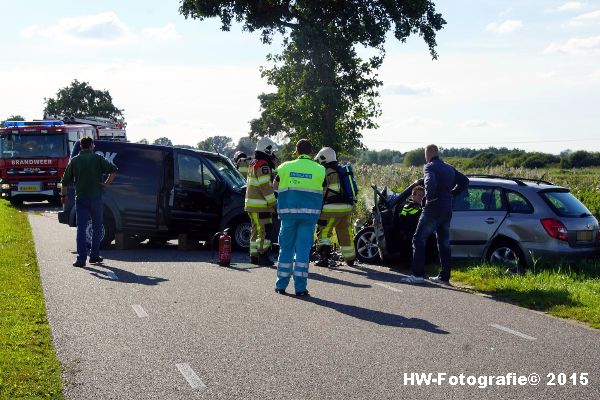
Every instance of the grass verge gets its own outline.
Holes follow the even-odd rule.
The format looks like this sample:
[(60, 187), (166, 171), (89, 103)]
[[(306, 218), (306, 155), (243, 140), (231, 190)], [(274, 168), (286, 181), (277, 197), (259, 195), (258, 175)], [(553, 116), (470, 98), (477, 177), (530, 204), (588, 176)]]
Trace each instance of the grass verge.
[(12, 207), (5, 201), (0, 201), (0, 399), (62, 399), (61, 369), (54, 350), (49, 324), (47, 318), (39, 273), (30, 226), (26, 214)]
[(505, 268), (493, 265), (463, 265), (453, 270), (452, 280), (456, 282), (470, 286), (476, 291), (492, 295), (495, 297), (508, 300), (518, 305), (532, 309), (546, 312), (554, 316), (573, 319), (587, 323), (593, 328), (600, 329), (600, 262), (584, 261), (574, 265), (563, 264), (555, 266), (547, 266), (534, 268), (521, 276), (511, 276), (505, 273)]

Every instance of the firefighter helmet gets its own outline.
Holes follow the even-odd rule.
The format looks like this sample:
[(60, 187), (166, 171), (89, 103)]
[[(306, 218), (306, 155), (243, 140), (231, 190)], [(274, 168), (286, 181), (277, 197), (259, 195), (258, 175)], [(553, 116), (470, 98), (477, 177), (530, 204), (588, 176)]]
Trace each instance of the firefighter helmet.
[(314, 159), (316, 161), (320, 163), (321, 164), (326, 164), (332, 162), (337, 161), (336, 154), (334, 150), (332, 148), (328, 147), (324, 147), (319, 151)]
[(234, 155), (233, 160), (236, 164), (240, 159), (244, 158), (248, 158), (246, 154), (245, 153), (241, 151), (237, 151)]
[(269, 138), (265, 137), (264, 137), (260, 139), (259, 139), (256, 146), (256, 151), (259, 151), (266, 154), (270, 156), (273, 156), (275, 151), (277, 150), (277, 144)]

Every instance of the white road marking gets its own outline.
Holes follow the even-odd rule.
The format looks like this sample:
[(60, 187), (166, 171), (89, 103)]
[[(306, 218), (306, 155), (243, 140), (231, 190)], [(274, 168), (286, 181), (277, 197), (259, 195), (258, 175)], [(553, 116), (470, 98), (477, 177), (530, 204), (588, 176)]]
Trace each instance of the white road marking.
[(511, 329), (500, 325), (494, 324), (490, 324), (490, 326), (495, 328), (512, 334), (523, 338), (529, 340), (536, 340), (536, 338)]
[(374, 284), (382, 287), (395, 292), (402, 292), (402, 290), (391, 286), (386, 285), (382, 283), (374, 283)]
[(135, 304), (131, 306), (133, 309), (140, 318), (148, 317), (148, 315), (141, 305)]
[(108, 271), (107, 273), (106, 271), (106, 275), (112, 280), (118, 280), (118, 276), (113, 272), (112, 271)]
[(187, 381), (193, 389), (201, 389), (207, 387), (203, 382), (196, 374), (193, 370), (188, 363), (180, 363), (175, 365), (177, 368)]

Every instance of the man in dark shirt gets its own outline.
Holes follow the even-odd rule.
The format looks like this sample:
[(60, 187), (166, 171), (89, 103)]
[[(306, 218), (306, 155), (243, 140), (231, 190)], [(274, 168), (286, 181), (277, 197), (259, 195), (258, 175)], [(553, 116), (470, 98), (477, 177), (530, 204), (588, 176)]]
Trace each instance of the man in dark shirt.
[(449, 285), (451, 254), (449, 234), (452, 211), (453, 196), (467, 188), (469, 182), (468, 178), (450, 165), (443, 162), (439, 157), (439, 151), (437, 145), (428, 145), (425, 149), (425, 158), (427, 162), (424, 168), (425, 204), (412, 240), (413, 250), (412, 275), (402, 280), (406, 283), (424, 284), (424, 277), (425, 255), (427, 239), (435, 232), (437, 240), (441, 267), (441, 271), (439, 275), (430, 279), (434, 282)]
[[(111, 184), (115, 177), (117, 170), (116, 166), (109, 162), (103, 157), (93, 152), (94, 146), (93, 139), (89, 137), (80, 138), (80, 153), (71, 159), (62, 178), (61, 200), (65, 204), (68, 185), (74, 183), (75, 189), (75, 201), (77, 228), (77, 258), (72, 266), (81, 267), (85, 266), (87, 257), (86, 238), (86, 230), (88, 219), (92, 219), (92, 241), (89, 262), (94, 263), (102, 262), (99, 252), (102, 231), (103, 217), (102, 188)], [(102, 176), (108, 174), (106, 181), (102, 182)]]

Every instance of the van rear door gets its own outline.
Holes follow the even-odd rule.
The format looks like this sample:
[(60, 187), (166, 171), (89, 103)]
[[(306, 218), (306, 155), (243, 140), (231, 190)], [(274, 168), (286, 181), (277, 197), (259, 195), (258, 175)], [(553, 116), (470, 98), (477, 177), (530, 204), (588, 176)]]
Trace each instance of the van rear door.
[(179, 232), (196, 232), (206, 237), (214, 233), (218, 230), (222, 207), (222, 184), (218, 175), (209, 167), (209, 163), (199, 154), (189, 151), (175, 151), (175, 178), (171, 212), (173, 227)]

